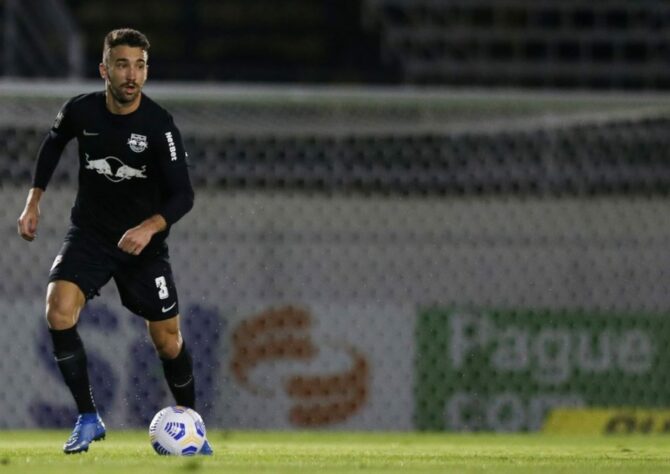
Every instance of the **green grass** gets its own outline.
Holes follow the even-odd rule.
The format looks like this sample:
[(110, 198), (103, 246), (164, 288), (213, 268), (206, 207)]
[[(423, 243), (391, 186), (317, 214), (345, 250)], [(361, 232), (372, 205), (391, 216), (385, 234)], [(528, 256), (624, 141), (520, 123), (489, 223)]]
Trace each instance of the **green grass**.
[(670, 473), (670, 436), (602, 437), (577, 437), (538, 435), (479, 435), (379, 433), (283, 432), (210, 432), (209, 437), (215, 450), (215, 456), (190, 458), (162, 457), (153, 454), (146, 432), (110, 430), (107, 440), (92, 444), (88, 453), (66, 456), (59, 451), (68, 433), (64, 431), (0, 431), (0, 474), (18, 473), (75, 474), (119, 473), (123, 474), (144, 473), (152, 474), (175, 473), (321, 473), (382, 473), (392, 472), (443, 473), (613, 473)]

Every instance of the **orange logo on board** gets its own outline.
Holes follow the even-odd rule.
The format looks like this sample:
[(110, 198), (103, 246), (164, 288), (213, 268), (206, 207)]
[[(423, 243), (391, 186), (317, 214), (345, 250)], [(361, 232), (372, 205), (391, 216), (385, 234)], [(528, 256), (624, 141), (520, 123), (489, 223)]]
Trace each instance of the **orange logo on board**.
[[(311, 315), (303, 309), (290, 306), (268, 310), (240, 323), (233, 332), (233, 353), (231, 361), (231, 369), (233, 376), (244, 388), (257, 395), (272, 396), (272, 391), (254, 384), (249, 377), (250, 371), (263, 362), (282, 360), (310, 361), (317, 357), (318, 349), (311, 337), (309, 331), (312, 321)], [(352, 362), (350, 369), (339, 373), (318, 375), (290, 375), (284, 384), (284, 390), (294, 403), (289, 414), (290, 421), (297, 426), (306, 427), (322, 426), (346, 420), (359, 410), (367, 399), (369, 390), (369, 365), (366, 357), (355, 348), (345, 344), (338, 344), (339, 348), (348, 354)]]

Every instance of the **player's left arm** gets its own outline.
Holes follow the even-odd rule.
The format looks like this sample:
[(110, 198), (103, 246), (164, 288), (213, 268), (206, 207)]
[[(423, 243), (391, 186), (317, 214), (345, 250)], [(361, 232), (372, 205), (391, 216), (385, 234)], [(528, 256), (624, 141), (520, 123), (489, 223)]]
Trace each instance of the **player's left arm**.
[(194, 193), (189, 176), (187, 164), (187, 155), (179, 131), (170, 118), (168, 124), (155, 141), (159, 147), (157, 155), (167, 198), (159, 212), (145, 220), (137, 226), (126, 231), (118, 243), (120, 249), (130, 254), (139, 255), (148, 244), (154, 235), (167, 229), (192, 209), (194, 201)]

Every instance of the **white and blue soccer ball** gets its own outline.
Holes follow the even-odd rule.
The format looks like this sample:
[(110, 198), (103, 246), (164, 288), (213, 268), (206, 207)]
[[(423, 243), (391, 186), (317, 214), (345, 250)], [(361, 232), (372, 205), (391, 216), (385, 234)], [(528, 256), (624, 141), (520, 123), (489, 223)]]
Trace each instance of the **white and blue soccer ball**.
[(161, 409), (152, 419), (149, 430), (150, 440), (153, 448), (159, 455), (173, 455), (186, 456), (198, 454), (206, 439), (206, 430), (202, 417), (193, 409), (181, 406), (171, 406)]

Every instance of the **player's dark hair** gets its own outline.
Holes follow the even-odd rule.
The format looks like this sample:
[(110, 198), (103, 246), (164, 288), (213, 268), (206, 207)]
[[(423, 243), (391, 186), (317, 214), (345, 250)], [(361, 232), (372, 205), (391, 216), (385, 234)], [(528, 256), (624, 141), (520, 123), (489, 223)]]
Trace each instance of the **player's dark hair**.
[(120, 45), (125, 45), (131, 47), (138, 47), (147, 52), (150, 50), (150, 44), (148, 38), (141, 32), (137, 30), (129, 28), (121, 28), (110, 31), (105, 37), (103, 47), (103, 62), (108, 57), (108, 53), (110, 49)]

